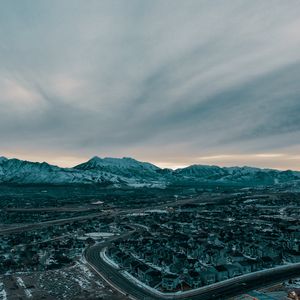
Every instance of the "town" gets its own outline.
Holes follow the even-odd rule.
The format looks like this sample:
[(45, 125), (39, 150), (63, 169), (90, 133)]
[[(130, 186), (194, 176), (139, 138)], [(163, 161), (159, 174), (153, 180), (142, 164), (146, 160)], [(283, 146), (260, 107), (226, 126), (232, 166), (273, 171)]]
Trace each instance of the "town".
[(161, 196), (154, 198), (157, 203), (150, 202), (140, 208), (135, 208), (135, 197), (132, 197), (133, 208), (128, 208), (129, 204), (112, 197), (107, 201), (102, 197), (84, 198), (81, 205), (59, 205), (50, 209), (42, 206), (37, 211), (29, 205), (15, 209), (3, 205), (1, 212), (4, 216), (0, 242), (0, 273), (2, 278), (16, 274), (25, 274), (47, 272), (68, 268), (84, 259), (85, 250), (97, 245), (104, 245), (103, 258), (107, 263), (121, 270), (122, 276), (148, 288), (163, 293), (185, 292), (247, 274), (276, 267), (300, 262), (300, 210), (297, 193), (245, 188), (234, 191), (213, 193), (206, 189), (194, 191), (189, 195), (176, 195), (172, 201), (169, 195), (164, 203)]

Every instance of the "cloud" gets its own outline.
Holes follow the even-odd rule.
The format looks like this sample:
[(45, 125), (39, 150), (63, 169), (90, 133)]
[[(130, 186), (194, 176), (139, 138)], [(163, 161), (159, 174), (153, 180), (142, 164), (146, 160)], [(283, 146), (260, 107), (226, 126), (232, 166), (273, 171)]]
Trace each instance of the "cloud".
[(6, 79), (2, 79), (1, 84), (0, 90), (1, 88), (1, 94), (2, 102), (3, 106), (6, 106), (12, 109), (19, 109), (23, 110), (23, 109), (27, 110), (28, 109), (33, 108), (39, 105), (41, 100), (37, 94), (33, 91), (17, 82), (13, 80)]
[[(200, 157), (242, 155), (246, 163), (250, 155), (262, 153), (272, 154), (281, 153), (293, 155), (300, 148), (298, 140), (299, 134), (300, 90), (298, 86), (300, 54), (299, 16), (300, 4), (295, 0), (284, 2), (275, 0), (270, 2), (253, 1), (249, 2), (235, 1), (228, 3), (220, 1), (133, 1), (61, 1), (55, 0), (50, 2), (18, 1), (5, 1), (0, 12), (0, 89), (0, 124), (1, 152), (41, 156), (45, 153), (45, 160), (61, 161), (61, 157), (75, 157), (83, 159), (93, 155), (134, 156), (141, 159), (183, 166), (184, 161), (196, 160)], [(255, 158), (263, 164), (262, 157), (251, 157), (250, 163), (255, 163)], [(274, 167), (282, 157), (272, 156)]]

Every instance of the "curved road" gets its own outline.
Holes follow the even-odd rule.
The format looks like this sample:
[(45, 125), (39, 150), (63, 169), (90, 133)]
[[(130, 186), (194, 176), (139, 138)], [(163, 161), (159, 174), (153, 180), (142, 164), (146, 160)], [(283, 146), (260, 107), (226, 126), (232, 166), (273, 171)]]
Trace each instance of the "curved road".
[[(85, 258), (90, 266), (115, 289), (132, 299), (145, 300), (168, 299), (185, 299), (196, 300), (223, 299), (241, 294), (245, 292), (265, 286), (274, 283), (281, 282), (284, 280), (300, 276), (300, 263), (282, 266), (233, 278), (228, 280), (194, 290), (188, 291), (181, 294), (173, 295), (164, 294), (158, 295), (147, 289), (141, 287), (123, 276), (118, 269), (115, 268), (110, 265), (101, 258), (100, 253), (105, 248), (109, 246), (111, 240), (104, 243), (95, 245), (89, 248), (85, 252)], [(131, 232), (114, 239), (125, 238), (129, 236), (132, 232)]]

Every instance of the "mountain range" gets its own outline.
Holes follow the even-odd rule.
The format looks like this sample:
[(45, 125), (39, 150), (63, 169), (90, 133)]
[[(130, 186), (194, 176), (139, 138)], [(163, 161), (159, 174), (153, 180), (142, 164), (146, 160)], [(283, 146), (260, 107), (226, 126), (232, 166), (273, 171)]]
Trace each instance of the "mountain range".
[(144, 186), (155, 187), (164, 187), (175, 182), (216, 183), (247, 185), (273, 185), (287, 183), (296, 183), (300, 182), (300, 172), (288, 170), (289, 171), (282, 171), (271, 169), (264, 169), (249, 167), (224, 167), (201, 165), (192, 165), (188, 167), (174, 170), (160, 168), (148, 162), (141, 162), (134, 159), (126, 157), (122, 158), (102, 158), (95, 156), (86, 162), (71, 168), (63, 168), (46, 163), (30, 162), (17, 159), (8, 159), (4, 157), (0, 157), (0, 183), (27, 184), (100, 184), (120, 186), (124, 185), (136, 187)]

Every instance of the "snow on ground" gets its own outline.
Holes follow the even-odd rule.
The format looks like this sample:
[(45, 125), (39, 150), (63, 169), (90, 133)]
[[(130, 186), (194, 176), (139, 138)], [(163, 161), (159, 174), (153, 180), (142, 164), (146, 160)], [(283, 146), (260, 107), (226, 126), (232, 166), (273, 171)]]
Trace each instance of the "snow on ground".
[(93, 278), (95, 283), (100, 287), (104, 287), (104, 284), (101, 282), (96, 280), (95, 281), (94, 276), (88, 267), (83, 263), (78, 263), (77, 265), (88, 278), (93, 280)]
[(21, 277), (17, 277), (16, 280), (19, 286), (24, 289), (24, 293), (26, 294), (27, 298), (31, 298), (32, 296), (32, 295), (31, 291), (27, 288), (26, 287), (26, 286), (22, 278)]
[(152, 209), (144, 211), (147, 213), (156, 213), (161, 214), (168, 213), (168, 211), (167, 210), (155, 209)]
[(246, 204), (254, 202), (255, 202), (259, 199), (247, 199), (249, 200), (245, 200), (244, 203)]
[(104, 248), (100, 253), (100, 257), (108, 264), (112, 266), (112, 267), (116, 269), (120, 269), (119, 265), (109, 258), (106, 253), (107, 248)]
[(96, 205), (100, 205), (104, 203), (103, 201), (97, 201), (90, 204)]
[(110, 237), (115, 235), (114, 233), (106, 232), (93, 232), (91, 233), (87, 233), (86, 236), (93, 238), (101, 238), (99, 237), (105, 238)]
[[(122, 300), (121, 296), (116, 291), (112, 290), (110, 291), (106, 283), (104, 282), (84, 264), (84, 261), (78, 261), (76, 264), (65, 268), (40, 272), (35, 272), (27, 274), (21, 274), (15, 277), (15, 282), (20, 288), (16, 290), (8, 290), (7, 300), (14, 299), (34, 299), (53, 299), (92, 300), (96, 299), (111, 300)], [(31, 286), (30, 290), (26, 289), (32, 293), (31, 298), (25, 288)], [(17, 290), (19, 293), (19, 298), (14, 297)], [(1, 293), (1, 286), (0, 289), (0, 299), (2, 300)], [(8, 280), (6, 281), (10, 282), (12, 281)]]
[[(77, 276), (72, 278), (75, 282), (77, 282), (79, 286), (83, 289), (87, 289), (89, 287), (90, 283), (90, 281), (84, 276), (87, 274), (81, 275), (78, 274)], [(68, 274), (62, 271), (61, 274), (64, 276), (68, 276)]]
[(90, 233), (86, 233), (85, 236), (78, 236), (77, 239), (80, 240), (85, 240), (90, 237), (90, 238), (97, 239), (105, 239), (115, 235), (119, 235), (118, 234), (109, 232), (92, 232)]
[(158, 188), (162, 189), (166, 188), (166, 184), (164, 183), (158, 183), (160, 182), (154, 183), (146, 183), (132, 182), (128, 182), (128, 186), (135, 188), (140, 188), (144, 187), (153, 188)]
[(1, 281), (0, 283), (0, 299), (5, 300), (7, 300), (7, 294), (5, 290), (4, 285)]
[(146, 216), (150, 214), (142, 213), (130, 213), (125, 215), (128, 217), (129, 217), (132, 216), (130, 217), (139, 216)]

